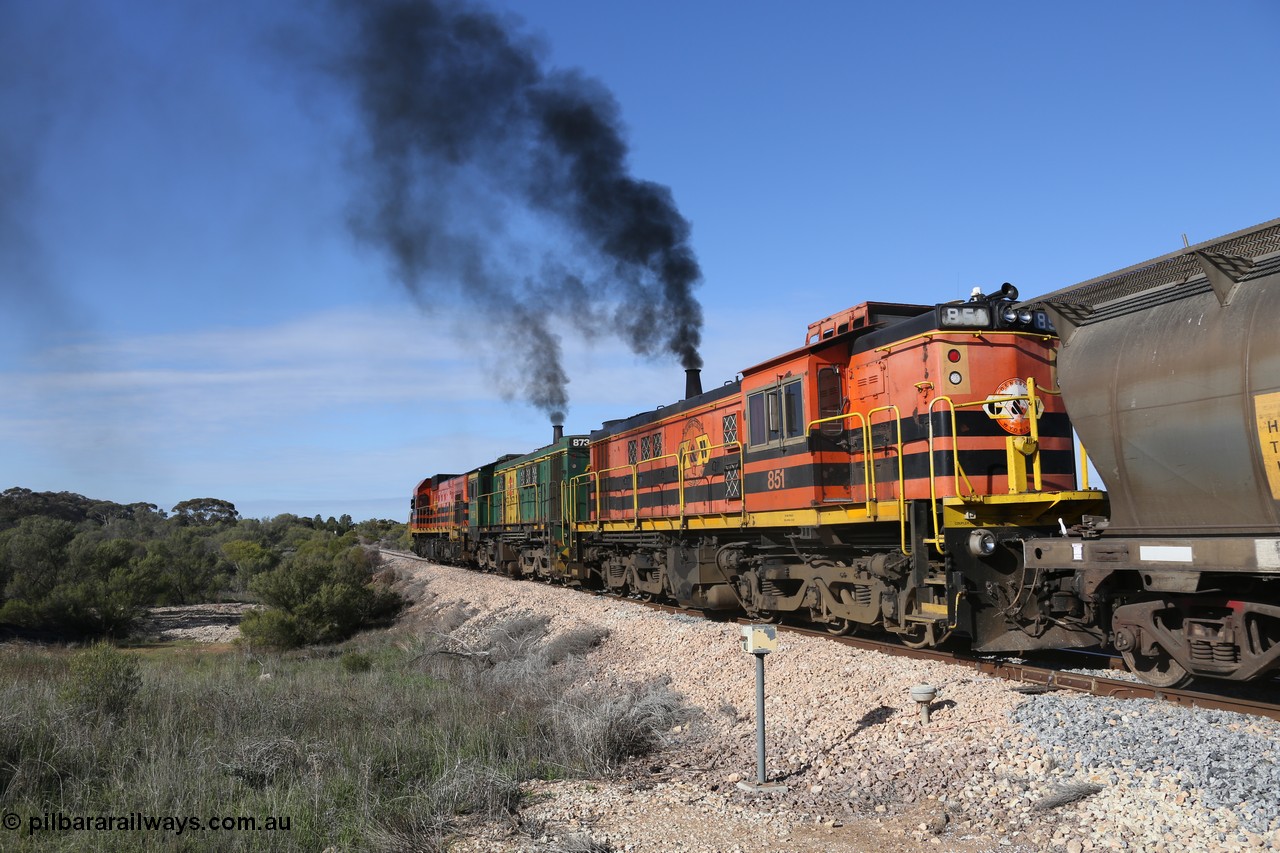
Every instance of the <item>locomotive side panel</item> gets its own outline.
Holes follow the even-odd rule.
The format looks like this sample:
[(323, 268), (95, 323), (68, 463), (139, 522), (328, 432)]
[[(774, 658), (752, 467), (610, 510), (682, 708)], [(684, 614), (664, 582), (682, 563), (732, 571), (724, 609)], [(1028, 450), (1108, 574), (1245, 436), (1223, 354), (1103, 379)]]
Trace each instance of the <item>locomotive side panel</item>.
[[(483, 522), (474, 528), (476, 560), (482, 567), (500, 570), (515, 576), (532, 575), (551, 578), (578, 578), (581, 572), (569, 560), (569, 539), (572, 522), (585, 515), (590, 490), (582, 487), (588, 456), (588, 439), (584, 436), (562, 436), (557, 429), (554, 442), (529, 454), (503, 457), (490, 467), (491, 488), (488, 494), (480, 492), (477, 511)], [(475, 485), (482, 489), (483, 469)]]
[(432, 479), (428, 477), (420, 481), (415, 487), (410, 504), (409, 529), (411, 535), (422, 531), (425, 527), (431, 506), (432, 484)]
[(808, 401), (815, 401), (809, 431), (819, 503), (908, 500), (933, 500), (945, 497), (1070, 490), (1075, 487), (1076, 469), (1071, 427), (1060, 395), (1056, 393), (1056, 339), (1048, 334), (991, 330), (966, 333), (929, 330), (885, 342), (888, 332), (856, 342), (842, 363), (821, 360), (836, 357), (829, 350), (809, 364)]
[(596, 435), (591, 447), (592, 481), (599, 489), (585, 519), (619, 529), (645, 522), (680, 522), (681, 518), (741, 514), (742, 502), (741, 401), (736, 384), (683, 401), (668, 411), (662, 409), (618, 423)]
[(743, 397), (746, 420), (745, 474), (743, 482), (748, 508), (752, 513), (783, 513), (777, 522), (787, 523), (786, 513), (802, 508), (807, 509), (820, 503), (821, 480), (809, 436), (809, 424), (818, 420), (816, 402), (816, 380), (821, 362), (807, 351), (799, 351), (743, 372)]
[[(943, 472), (935, 488), (940, 496), (1006, 494), (1024, 491), (1066, 491), (1076, 488), (1076, 467), (1072, 429), (1061, 394), (1057, 392), (1056, 361), (1057, 341), (1053, 336), (993, 331), (966, 336), (937, 335), (922, 343), (919, 358), (929, 364), (925, 388), (920, 389), (910, 423), (903, 421), (904, 434), (915, 438), (905, 449), (908, 460), (910, 497), (923, 498), (924, 473), (929, 463), (927, 429), (932, 423), (934, 471)], [(898, 351), (894, 366), (908, 364), (907, 351)], [(950, 438), (957, 453), (947, 453)]]

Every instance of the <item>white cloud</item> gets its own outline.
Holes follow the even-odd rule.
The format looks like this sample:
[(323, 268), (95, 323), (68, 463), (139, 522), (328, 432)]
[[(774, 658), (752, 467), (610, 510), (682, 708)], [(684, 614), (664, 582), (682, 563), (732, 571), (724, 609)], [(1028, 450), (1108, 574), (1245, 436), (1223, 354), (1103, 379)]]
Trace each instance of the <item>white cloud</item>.
[[(14, 484), (39, 489), (66, 489), (111, 500), (171, 503), (188, 497), (210, 495), (261, 506), (332, 507), (322, 515), (341, 514), (361, 500), (391, 501), (390, 495), (407, 495), (418, 479), (436, 472), (462, 472), (500, 454), (527, 450), (550, 440), (545, 416), (517, 400), (503, 399), (501, 375), (519, 376), (522, 340), (487, 341), (482, 349), (471, 340), (480, 324), (443, 312), (428, 316), (407, 307), (399, 313), (361, 309), (305, 315), (281, 325), (134, 336), (40, 352), (33, 365), (0, 370), (6, 393), (0, 404), (0, 468)], [(683, 372), (672, 363), (643, 361), (605, 335), (590, 345), (567, 333), (561, 338), (571, 400), (566, 430), (585, 434), (602, 422), (672, 402), (683, 393)], [(803, 339), (803, 328), (778, 331), (769, 315), (752, 318), (720, 310), (708, 322), (708, 337), (721, 345), (707, 349), (706, 387), (734, 377), (732, 372)], [(785, 338), (786, 344), (761, 352), (770, 336)]]

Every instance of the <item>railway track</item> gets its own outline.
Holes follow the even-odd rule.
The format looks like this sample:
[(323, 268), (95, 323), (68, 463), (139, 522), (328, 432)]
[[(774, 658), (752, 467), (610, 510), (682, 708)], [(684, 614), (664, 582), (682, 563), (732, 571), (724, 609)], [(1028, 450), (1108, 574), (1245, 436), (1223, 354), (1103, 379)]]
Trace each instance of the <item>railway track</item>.
[[(1088, 673), (1070, 672), (1069, 668), (1032, 663), (1019, 658), (1004, 658), (965, 651), (911, 648), (891, 640), (833, 635), (825, 631), (782, 622), (776, 626), (780, 631), (813, 636), (859, 649), (903, 657), (938, 661), (971, 668), (982, 673), (1022, 684), (1037, 691), (1068, 690), (1117, 699), (1151, 699), (1185, 707), (1221, 710), (1280, 720), (1280, 699), (1262, 695), (1276, 692), (1276, 682), (1265, 682), (1268, 686), (1224, 684), (1220, 686), (1197, 683), (1189, 688), (1177, 689), (1159, 688), (1140, 682)], [(630, 602), (662, 612), (713, 619), (717, 617), (705, 611), (689, 610), (672, 605), (595, 590), (579, 590), (584, 593)], [(383, 550), (386, 554), (434, 565), (431, 561), (408, 552)], [(1118, 659), (1108, 658), (1109, 666), (1127, 674)], [(742, 617), (731, 620), (741, 624), (750, 624), (752, 620)]]

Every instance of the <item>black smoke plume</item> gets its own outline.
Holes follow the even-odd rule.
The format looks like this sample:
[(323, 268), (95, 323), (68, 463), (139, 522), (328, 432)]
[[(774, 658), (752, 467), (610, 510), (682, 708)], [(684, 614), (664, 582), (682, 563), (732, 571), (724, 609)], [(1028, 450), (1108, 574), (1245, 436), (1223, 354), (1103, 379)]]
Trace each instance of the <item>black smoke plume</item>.
[(477, 310), (472, 340), (501, 348), (506, 359), (520, 365), (526, 399), (559, 422), (568, 404), (557, 326), (567, 323), (591, 337), (607, 328), (620, 334), (636, 354), (674, 354), (685, 368), (700, 367), (701, 306), (692, 293), (702, 274), (689, 242), (691, 230), (666, 187), (632, 177), (617, 103), (601, 85), (577, 73), (544, 69), (539, 45), (519, 32), (516, 22), (467, 4), (440, 0), (351, 0), (339, 6), (351, 22), (355, 40), (337, 67), (342, 79), (354, 84), (362, 122), (363, 143), (352, 159), (360, 187), (350, 220), (357, 237), (388, 254), (398, 277), (427, 305), (457, 288)]

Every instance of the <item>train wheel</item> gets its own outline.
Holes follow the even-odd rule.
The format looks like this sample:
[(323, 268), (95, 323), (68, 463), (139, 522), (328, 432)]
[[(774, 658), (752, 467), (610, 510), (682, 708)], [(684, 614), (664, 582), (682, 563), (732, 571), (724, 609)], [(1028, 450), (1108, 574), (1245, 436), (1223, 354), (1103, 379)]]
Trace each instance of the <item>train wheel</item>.
[(920, 649), (932, 645), (930, 632), (927, 625), (923, 623), (913, 623), (907, 631), (896, 634), (903, 645), (913, 649)]
[(951, 637), (953, 630), (947, 629), (939, 636), (933, 629), (933, 625), (925, 623), (913, 623), (907, 632), (895, 634), (905, 646), (915, 649), (939, 647)]
[(1130, 671), (1144, 682), (1154, 687), (1169, 688), (1178, 688), (1189, 684), (1193, 679), (1186, 669), (1163, 650), (1156, 645), (1154, 655), (1144, 655), (1131, 651), (1122, 651), (1122, 656)]
[(857, 624), (850, 620), (833, 616), (831, 619), (822, 624), (827, 632), (833, 635), (840, 636), (850, 635), (856, 632), (857, 628)]
[(769, 610), (770, 611), (757, 611), (748, 613), (749, 618), (759, 623), (766, 624), (779, 624), (782, 620), (783, 616), (782, 612)]

